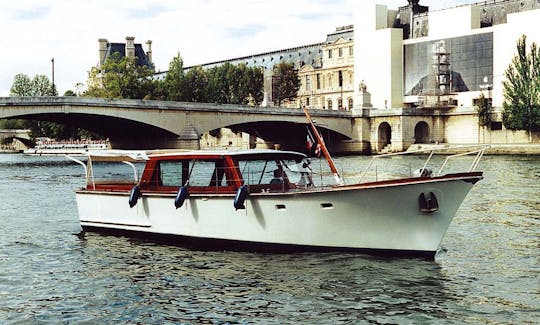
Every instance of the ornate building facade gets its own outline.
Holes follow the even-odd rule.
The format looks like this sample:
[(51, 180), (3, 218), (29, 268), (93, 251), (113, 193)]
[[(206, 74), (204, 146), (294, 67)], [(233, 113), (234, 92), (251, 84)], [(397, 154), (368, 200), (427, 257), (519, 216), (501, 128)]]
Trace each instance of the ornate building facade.
[(322, 55), (320, 65), (314, 66), (307, 64), (301, 67), (298, 74), (301, 81), (301, 86), (298, 93), (297, 106), (307, 106), (312, 108), (316, 108), (334, 110), (352, 110), (354, 103), (354, 60), (353, 37), (353, 26), (350, 25), (336, 28), (336, 32), (328, 35), (326, 41), (321, 45)]

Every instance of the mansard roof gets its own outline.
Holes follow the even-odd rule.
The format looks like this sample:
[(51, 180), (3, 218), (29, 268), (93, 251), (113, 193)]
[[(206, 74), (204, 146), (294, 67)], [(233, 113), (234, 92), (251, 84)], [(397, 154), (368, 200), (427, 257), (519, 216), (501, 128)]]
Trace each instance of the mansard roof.
[[(134, 44), (135, 50), (136, 64), (139, 66), (146, 66), (150, 68), (153, 68), (152, 64), (150, 63), (146, 54), (141, 44)], [(126, 56), (125, 49), (126, 43), (108, 43), (107, 46), (106, 58), (110, 57), (114, 53), (119, 53), (122, 58)]]

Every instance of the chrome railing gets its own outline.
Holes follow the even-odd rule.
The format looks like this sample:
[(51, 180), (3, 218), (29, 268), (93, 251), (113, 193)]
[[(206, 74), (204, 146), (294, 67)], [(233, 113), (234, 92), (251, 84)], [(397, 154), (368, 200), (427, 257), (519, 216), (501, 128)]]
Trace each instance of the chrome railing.
[(439, 148), (430, 148), (394, 153), (384, 154), (373, 156), (369, 163), (361, 175), (358, 183), (361, 183), (376, 161), (382, 158), (386, 158), (394, 156), (399, 156), (423, 153), (429, 153), (428, 157), (421, 168), (418, 171), (420, 175), (426, 170), (429, 163), (431, 162), (432, 158), (436, 152), (467, 149), (468, 148), (477, 148), (477, 149), (447, 156), (440, 168), (437, 174), (437, 177), (441, 175), (449, 160), (454, 158), (476, 154), (471, 164), (467, 170), (467, 172), (471, 172), (475, 170), (486, 150), (492, 146), (488, 145), (472, 145), (470, 146), (455, 146)]

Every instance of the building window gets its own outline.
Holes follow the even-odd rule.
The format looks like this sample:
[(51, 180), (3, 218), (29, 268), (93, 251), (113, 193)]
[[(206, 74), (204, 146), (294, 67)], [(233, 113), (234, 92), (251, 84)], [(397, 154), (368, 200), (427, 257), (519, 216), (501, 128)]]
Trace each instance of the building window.
[(327, 103), (327, 108), (330, 110), (332, 110), (332, 101), (330, 98)]
[(310, 99), (308, 96), (306, 99), (306, 106), (310, 106)]
[(307, 91), (311, 90), (311, 75), (306, 75), (306, 90), (309, 90)]
[(341, 70), (339, 70), (338, 73), (338, 86), (341, 87), (343, 86), (343, 74)]
[(341, 97), (339, 100), (338, 98), (338, 103), (337, 105), (339, 110), (342, 110), (343, 108), (342, 101)]
[(353, 56), (353, 46), (349, 46), (349, 56)]
[(321, 82), (320, 73), (317, 73), (316, 76), (316, 85), (317, 89), (320, 89), (321, 87)]
[(343, 48), (339, 48), (338, 51), (338, 56), (341, 57), (343, 56)]
[(348, 98), (348, 109), (351, 110), (353, 109), (353, 100), (352, 98)]
[(328, 58), (331, 59), (332, 57), (332, 49), (329, 49), (328, 52)]

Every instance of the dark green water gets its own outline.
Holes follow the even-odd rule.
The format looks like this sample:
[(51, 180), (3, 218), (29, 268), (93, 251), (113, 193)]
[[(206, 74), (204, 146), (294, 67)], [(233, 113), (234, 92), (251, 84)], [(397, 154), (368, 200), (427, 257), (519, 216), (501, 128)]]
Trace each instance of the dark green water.
[[(536, 323), (540, 316), (540, 157), (486, 156), (480, 166), (485, 172), (485, 179), (476, 185), (456, 215), (435, 261), (412, 259), (387, 259), (355, 254), (294, 254), (278, 255), (230, 252), (203, 252), (139, 241), (134, 239), (93, 234), (77, 235), (80, 231), (73, 191), (82, 184), (81, 167), (61, 158), (26, 157), (21, 155), (0, 155), (0, 324), (83, 323), (91, 324), (120, 323), (162, 324), (167, 323), (302, 323), (308, 324), (371, 323)], [(349, 177), (359, 177), (359, 167), (367, 163), (366, 157), (348, 157), (335, 159)], [(395, 158), (390, 162), (409, 164), (420, 158)], [(381, 175), (385, 173), (382, 168), (376, 172)]]

